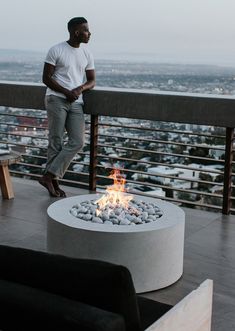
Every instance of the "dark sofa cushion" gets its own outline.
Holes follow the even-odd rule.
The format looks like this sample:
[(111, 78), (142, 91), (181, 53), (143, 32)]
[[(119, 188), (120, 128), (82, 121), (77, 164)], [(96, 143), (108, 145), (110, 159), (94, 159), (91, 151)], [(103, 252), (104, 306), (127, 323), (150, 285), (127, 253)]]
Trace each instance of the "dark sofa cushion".
[(146, 329), (158, 319), (162, 316), (168, 311), (172, 308), (172, 306), (167, 304), (162, 303), (146, 298), (139, 296), (138, 297), (138, 303), (140, 314), (142, 331)]
[(0, 328), (5, 331), (9, 330), (40, 331), (45, 330), (76, 331), (126, 331), (124, 318), (120, 315), (102, 310), (98, 308), (76, 301), (72, 300), (34, 288), (0, 279)]
[(2, 279), (41, 289), (62, 296), (66, 298), (84, 303), (112, 312), (119, 314), (124, 317), (127, 331), (137, 331), (141, 330), (140, 318), (136, 295), (131, 275), (127, 268), (109, 263), (99, 261), (83, 259), (76, 259), (63, 256), (19, 248), (0, 245), (0, 265), (1, 263), (0, 278)]

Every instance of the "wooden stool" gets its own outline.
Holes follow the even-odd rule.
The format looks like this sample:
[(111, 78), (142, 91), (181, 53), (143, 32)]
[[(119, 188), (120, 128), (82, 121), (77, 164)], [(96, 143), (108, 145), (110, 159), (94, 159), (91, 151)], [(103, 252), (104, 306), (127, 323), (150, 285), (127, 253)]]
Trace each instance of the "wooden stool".
[(14, 198), (14, 194), (13, 190), (12, 183), (8, 167), (11, 164), (17, 163), (20, 159), (21, 155), (16, 152), (11, 152), (8, 154), (0, 155), (0, 182), (2, 194), (3, 199), (10, 199)]

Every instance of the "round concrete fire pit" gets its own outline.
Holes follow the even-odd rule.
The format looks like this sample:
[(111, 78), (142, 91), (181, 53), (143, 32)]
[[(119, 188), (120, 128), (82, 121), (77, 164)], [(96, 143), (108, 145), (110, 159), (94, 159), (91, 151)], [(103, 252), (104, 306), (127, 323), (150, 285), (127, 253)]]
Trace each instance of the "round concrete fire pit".
[(170, 285), (178, 280), (183, 272), (184, 227), (185, 217), (183, 210), (174, 204), (153, 198), (134, 196), (134, 199), (147, 202), (154, 202), (164, 214), (157, 221), (143, 224), (139, 224), (135, 226), (98, 224), (81, 220), (71, 215), (70, 211), (73, 206), (84, 201), (100, 199), (101, 194), (89, 194), (62, 199), (50, 205), (47, 211), (49, 217), (47, 231), (47, 238), (48, 250), (51, 252), (79, 258), (97, 259), (123, 265), (129, 269), (132, 275), (136, 291), (140, 293), (159, 289)]

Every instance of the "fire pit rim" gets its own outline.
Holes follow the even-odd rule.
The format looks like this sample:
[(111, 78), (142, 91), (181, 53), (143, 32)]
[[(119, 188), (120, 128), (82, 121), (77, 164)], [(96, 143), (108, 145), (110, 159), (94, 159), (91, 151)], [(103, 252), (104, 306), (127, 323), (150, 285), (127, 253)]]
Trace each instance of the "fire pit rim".
[(131, 233), (146, 232), (158, 229), (176, 226), (184, 216), (184, 211), (178, 206), (161, 199), (156, 198), (133, 195), (133, 199), (142, 201), (153, 202), (163, 211), (163, 215), (157, 220), (150, 223), (141, 224), (135, 225), (115, 225), (99, 224), (77, 218), (70, 214), (70, 210), (75, 204), (80, 203), (86, 200), (95, 200), (99, 199), (102, 195), (100, 192), (95, 194), (89, 194), (70, 197), (59, 200), (53, 203), (48, 207), (47, 212), (49, 218), (64, 225), (74, 228), (78, 228), (83, 230), (92, 231), (102, 232), (119, 233)]

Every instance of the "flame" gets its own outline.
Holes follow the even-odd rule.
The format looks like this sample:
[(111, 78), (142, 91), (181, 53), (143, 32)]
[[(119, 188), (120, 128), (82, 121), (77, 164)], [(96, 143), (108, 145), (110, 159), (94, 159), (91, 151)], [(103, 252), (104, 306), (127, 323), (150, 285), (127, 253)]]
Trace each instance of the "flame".
[[(125, 185), (126, 181), (124, 177), (121, 173), (119, 169), (113, 169), (110, 175), (109, 174), (109, 178), (113, 179), (114, 181), (113, 185), (107, 187), (106, 192), (101, 198), (96, 201), (99, 207), (99, 209), (97, 209), (97, 217), (104, 209), (112, 207), (114, 208), (118, 206), (124, 208), (128, 208), (129, 203), (133, 198), (132, 194), (131, 196), (123, 193), (126, 192)], [(111, 209), (107, 210), (111, 212)]]

